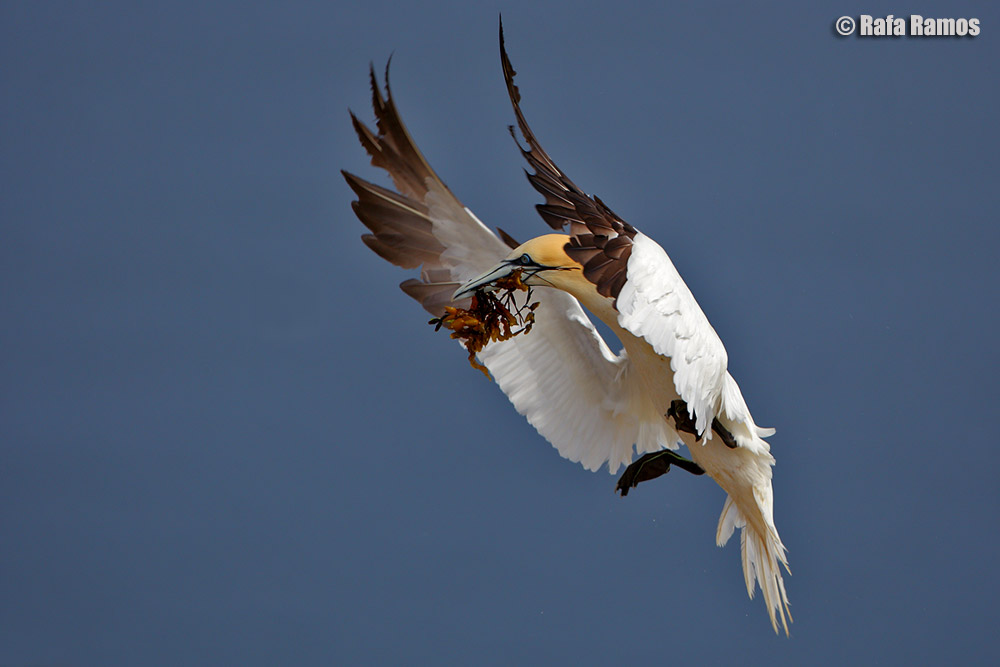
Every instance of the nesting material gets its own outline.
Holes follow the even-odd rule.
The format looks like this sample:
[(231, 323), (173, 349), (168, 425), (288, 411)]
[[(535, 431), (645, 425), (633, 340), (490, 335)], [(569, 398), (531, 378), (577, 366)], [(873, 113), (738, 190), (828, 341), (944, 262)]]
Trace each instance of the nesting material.
[[(469, 310), (446, 305), (444, 315), (429, 321), (438, 331), (441, 327), (451, 330), (452, 339), (461, 340), (468, 352), (469, 363), (490, 378), (488, 369), (476, 360), (476, 355), (490, 342), (507, 340), (521, 334), (528, 334), (535, 320), (535, 310), (540, 302), (531, 303), (531, 289), (521, 281), (521, 271), (517, 270), (492, 284), (496, 291), (477, 290), (472, 298)], [(527, 292), (522, 304), (518, 306), (515, 294), (520, 291)]]

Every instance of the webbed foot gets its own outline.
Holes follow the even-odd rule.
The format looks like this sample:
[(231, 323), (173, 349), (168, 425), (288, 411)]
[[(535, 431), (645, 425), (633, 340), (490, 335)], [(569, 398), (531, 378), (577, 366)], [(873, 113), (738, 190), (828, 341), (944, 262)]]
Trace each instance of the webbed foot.
[(683, 457), (670, 450), (663, 450), (646, 454), (628, 466), (616, 484), (616, 492), (620, 492), (622, 497), (626, 496), (631, 488), (635, 488), (639, 483), (656, 478), (668, 472), (672, 464), (695, 475), (701, 475), (705, 472), (698, 464)]
[[(689, 415), (686, 402), (682, 400), (678, 399), (673, 401), (665, 416), (673, 420), (677, 431), (692, 434), (696, 436), (696, 440), (700, 441), (701, 438), (697, 430), (695, 420)], [(723, 443), (730, 449), (735, 449), (737, 444), (733, 435), (717, 418), (713, 418), (711, 428), (721, 438)]]
[(718, 435), (719, 435), (725, 445), (731, 449), (735, 449), (737, 446), (735, 439), (731, 432), (722, 425), (717, 418), (714, 418), (712, 424), (712, 430)]
[(695, 420), (689, 415), (686, 402), (680, 399), (672, 400), (670, 407), (665, 416), (674, 420), (676, 431), (692, 434), (698, 437), (698, 433)]

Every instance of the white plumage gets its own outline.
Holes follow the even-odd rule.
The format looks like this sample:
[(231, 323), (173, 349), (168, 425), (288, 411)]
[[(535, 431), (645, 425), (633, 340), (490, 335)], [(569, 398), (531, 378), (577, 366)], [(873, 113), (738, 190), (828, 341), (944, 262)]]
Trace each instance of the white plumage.
[[(606, 464), (612, 473), (634, 456), (687, 445), (693, 460), (728, 493), (717, 531), (717, 544), (724, 545), (736, 529), (741, 529), (741, 555), (749, 595), (759, 582), (774, 630), (780, 620), (787, 634), (788, 604), (779, 566), (787, 567), (785, 549), (774, 526), (771, 471), (774, 460), (764, 439), (775, 431), (756, 426), (739, 388), (727, 369), (726, 349), (663, 248), (621, 220), (598, 199), (587, 197), (559, 170), (537, 142), (521, 114), (514, 74), (501, 43), (501, 56), (511, 98), (528, 150), (521, 149), (536, 173), (528, 176), (547, 201), (539, 210), (553, 229), (569, 227), (570, 235), (546, 235), (519, 245), (492, 232), (448, 190), (422, 157), (399, 118), (390, 94), (383, 99), (372, 74), (373, 97), (379, 132), (375, 135), (354, 118), (355, 127), (374, 164), (390, 172), (399, 194), (344, 173), (359, 198), (353, 209), (373, 233), (363, 239), (378, 254), (405, 268), (421, 267), (420, 280), (407, 280), (401, 287), (437, 315), (464, 286), (481, 286), (516, 258), (529, 255), (539, 270), (525, 281), (538, 286), (533, 297), (541, 304), (531, 333), (488, 345), (478, 356), (516, 408), (563, 456), (593, 471)], [(621, 340), (624, 349), (615, 355), (598, 333), (583, 307), (606, 323)], [(677, 399), (683, 401), (696, 433), (689, 432), (666, 416)], [(729, 444), (719, 433), (731, 434)]]
[(699, 432), (711, 437), (710, 426), (718, 411), (728, 360), (723, 344), (664, 250), (657, 243), (638, 232), (633, 239), (633, 250), (627, 266), (628, 279), (618, 297), (618, 322), (623, 328), (647, 341), (656, 353), (670, 358), (677, 392), (687, 404)]

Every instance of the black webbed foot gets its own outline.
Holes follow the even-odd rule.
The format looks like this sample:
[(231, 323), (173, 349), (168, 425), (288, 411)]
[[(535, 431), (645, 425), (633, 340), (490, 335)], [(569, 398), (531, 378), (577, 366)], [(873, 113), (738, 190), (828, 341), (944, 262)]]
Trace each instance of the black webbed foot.
[(712, 424), (712, 430), (718, 435), (719, 435), (725, 445), (731, 449), (735, 449), (737, 446), (735, 439), (731, 432), (722, 425), (717, 418), (714, 418)]
[(616, 484), (616, 492), (620, 492), (622, 497), (626, 496), (631, 488), (635, 488), (639, 483), (653, 479), (667, 473), (672, 464), (695, 475), (701, 475), (705, 472), (699, 465), (677, 454), (671, 450), (661, 450), (643, 456), (628, 466)]
[[(667, 417), (673, 419), (677, 431), (692, 434), (696, 436), (696, 440), (700, 441), (701, 439), (696, 427), (696, 421), (688, 414), (687, 404), (682, 400), (678, 399), (671, 402), (671, 405), (666, 414)], [(718, 418), (713, 418), (711, 427), (714, 432), (719, 435), (723, 442), (728, 448), (734, 449), (738, 446), (731, 432), (722, 425)]]
[(683, 400), (678, 399), (672, 401), (670, 407), (667, 412), (666, 416), (673, 419), (676, 431), (692, 434), (698, 437), (698, 433), (695, 420), (691, 418), (688, 412), (687, 405)]

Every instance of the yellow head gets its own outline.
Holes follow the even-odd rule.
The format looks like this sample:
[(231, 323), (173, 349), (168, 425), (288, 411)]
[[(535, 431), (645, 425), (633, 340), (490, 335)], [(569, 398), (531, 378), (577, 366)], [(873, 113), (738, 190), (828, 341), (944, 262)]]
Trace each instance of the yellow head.
[(570, 236), (563, 234), (547, 234), (529, 240), (516, 248), (496, 266), (482, 275), (464, 284), (456, 292), (453, 298), (457, 300), (474, 292), (478, 289), (488, 289), (491, 284), (517, 270), (521, 270), (521, 281), (532, 286), (549, 286), (572, 293), (576, 291), (573, 286), (577, 283), (587, 283), (582, 274), (583, 266), (569, 257), (565, 250)]

